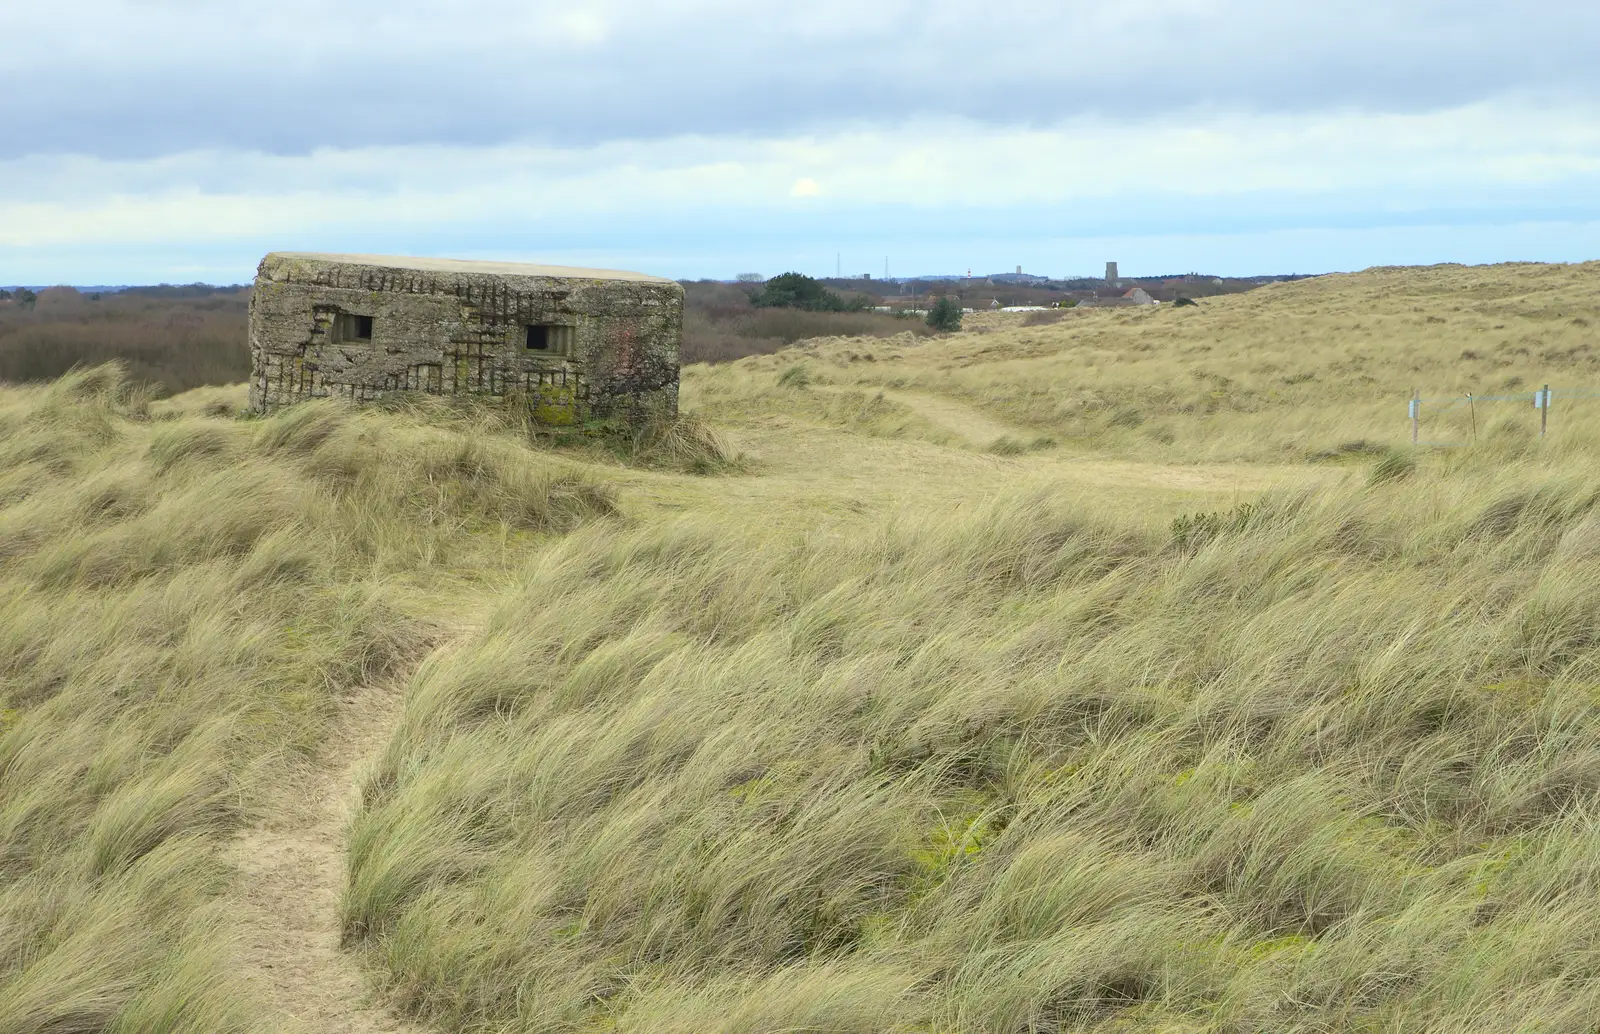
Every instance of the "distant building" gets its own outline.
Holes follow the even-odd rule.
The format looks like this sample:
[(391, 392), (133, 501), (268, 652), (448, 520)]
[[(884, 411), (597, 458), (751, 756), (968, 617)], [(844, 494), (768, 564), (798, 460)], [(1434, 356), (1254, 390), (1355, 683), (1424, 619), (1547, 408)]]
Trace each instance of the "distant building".
[(1118, 263), (1114, 261), (1109, 261), (1106, 265), (1106, 272), (1105, 279), (1108, 284), (1115, 284), (1119, 279)]
[(1122, 307), (1148, 305), (1156, 305), (1160, 303), (1142, 287), (1135, 287), (1126, 291), (1108, 288), (1103, 288), (1096, 291), (1094, 297), (1081, 300), (1079, 304), (1091, 307)]

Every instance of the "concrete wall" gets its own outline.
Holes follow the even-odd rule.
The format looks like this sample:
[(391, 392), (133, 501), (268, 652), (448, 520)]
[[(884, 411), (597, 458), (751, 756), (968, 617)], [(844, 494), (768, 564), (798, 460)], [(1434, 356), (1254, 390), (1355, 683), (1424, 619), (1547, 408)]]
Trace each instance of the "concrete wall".
[[(251, 407), (262, 412), (306, 398), (340, 396), (360, 403), (407, 391), (526, 398), (537, 421), (558, 427), (620, 417), (631, 422), (676, 415), (683, 289), (671, 280), (609, 271), (438, 260), (273, 253), (261, 262), (250, 307)], [(564, 328), (550, 333), (552, 348), (540, 352), (526, 346), (529, 325)], [(371, 340), (354, 339), (354, 316), (371, 317)]]

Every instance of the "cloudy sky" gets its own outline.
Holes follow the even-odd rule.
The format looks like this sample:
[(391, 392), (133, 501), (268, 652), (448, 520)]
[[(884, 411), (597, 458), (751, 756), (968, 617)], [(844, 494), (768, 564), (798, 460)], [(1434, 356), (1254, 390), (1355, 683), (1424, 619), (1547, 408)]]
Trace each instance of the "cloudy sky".
[(881, 274), (1014, 269), (1057, 275), (1099, 272), (1113, 258), (1127, 274), (1316, 272), (1393, 263), (1600, 258), (1600, 3), (1554, 0), (1535, 12), (1497, 0), (1355, 0), (1313, 5), (1281, 0), (1015, 3), (674, 0), (343, 0), (79, 0), (71, 5), (3, 4), (0, 22), (0, 283), (244, 282), (265, 250), (319, 250), (537, 259), (728, 279), (740, 271)]

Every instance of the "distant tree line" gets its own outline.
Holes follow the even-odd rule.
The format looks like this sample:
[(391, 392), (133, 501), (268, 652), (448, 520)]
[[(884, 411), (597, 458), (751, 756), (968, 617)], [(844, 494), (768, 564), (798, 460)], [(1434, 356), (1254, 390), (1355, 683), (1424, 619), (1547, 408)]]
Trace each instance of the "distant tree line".
[(757, 308), (790, 308), (816, 312), (860, 312), (870, 307), (872, 300), (862, 295), (847, 299), (829, 290), (818, 280), (797, 272), (787, 272), (766, 281), (751, 300)]
[[(762, 282), (756, 274), (740, 274), (737, 281), (743, 287), (760, 283), (761, 289), (750, 294), (751, 304), (758, 309), (789, 309), (821, 313), (841, 313), (864, 312), (871, 308), (874, 299), (862, 293), (846, 298), (831, 290), (821, 281), (792, 270)], [(951, 332), (960, 330), (963, 312), (960, 301), (942, 292), (926, 317), (926, 325), (936, 332)]]

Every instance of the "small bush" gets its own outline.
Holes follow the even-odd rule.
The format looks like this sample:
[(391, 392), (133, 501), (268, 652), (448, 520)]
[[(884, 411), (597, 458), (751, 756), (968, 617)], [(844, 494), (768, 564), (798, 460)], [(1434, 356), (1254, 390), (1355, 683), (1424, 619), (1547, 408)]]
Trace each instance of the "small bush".
[(927, 325), (937, 332), (947, 333), (961, 330), (962, 312), (960, 304), (949, 296), (941, 296), (934, 304), (926, 319)]

